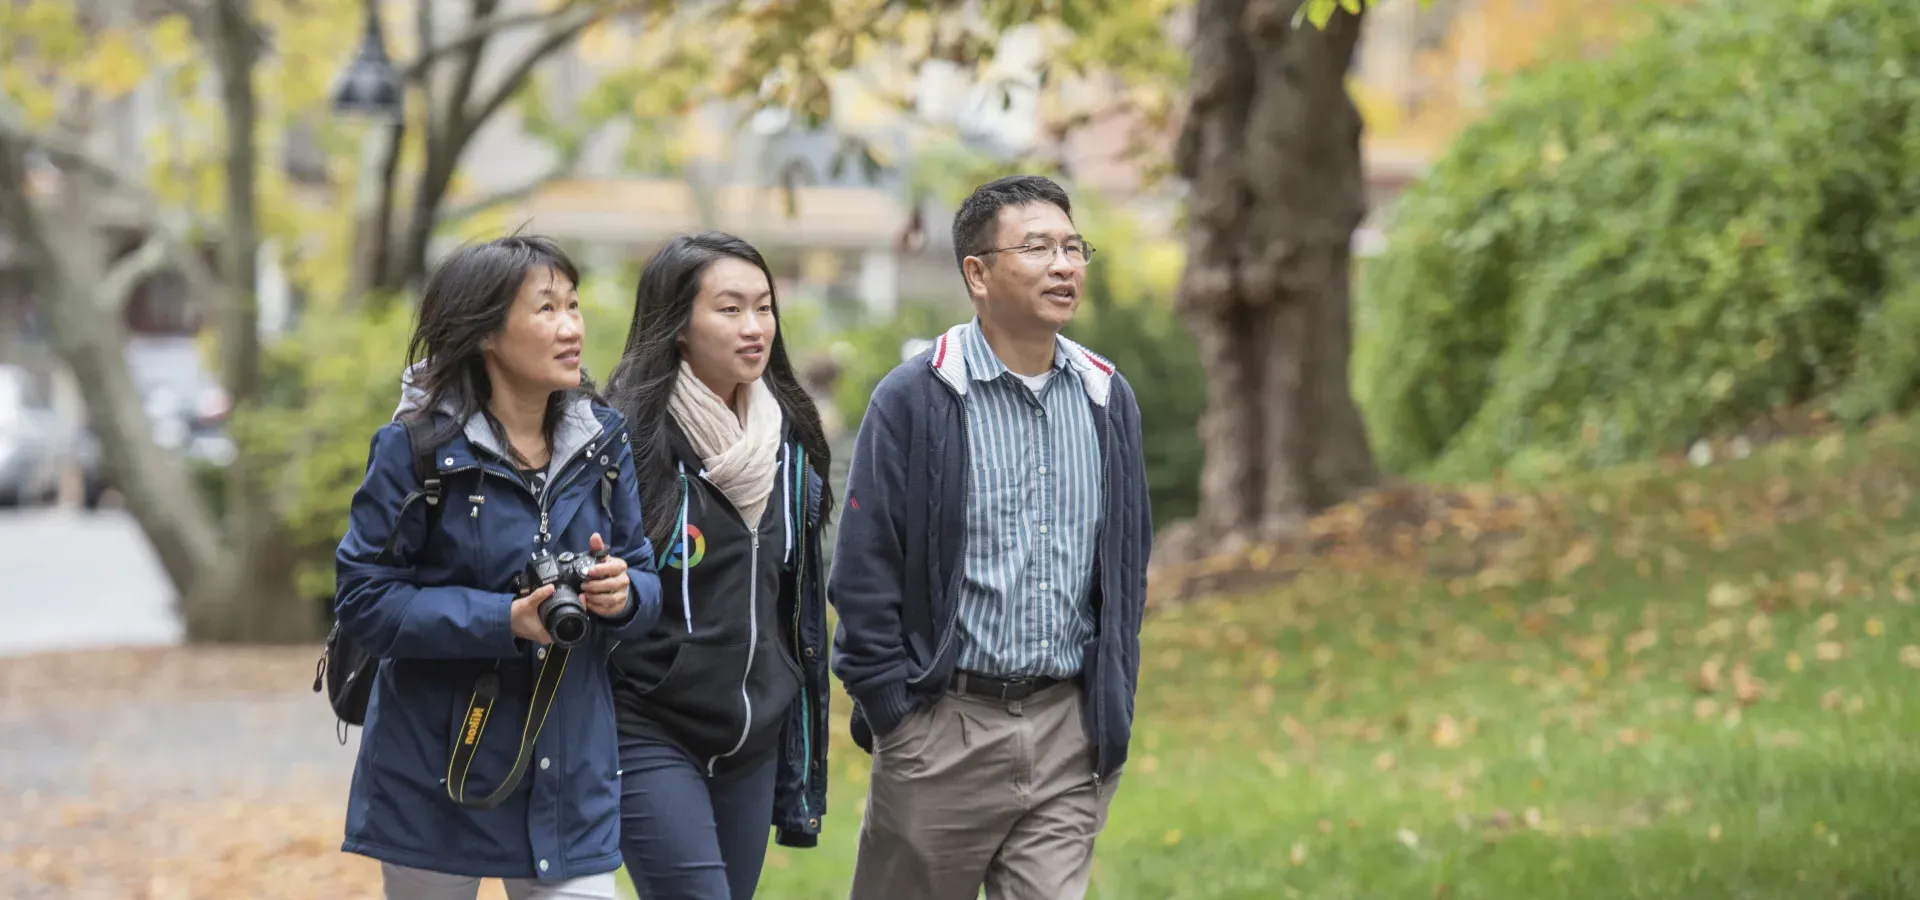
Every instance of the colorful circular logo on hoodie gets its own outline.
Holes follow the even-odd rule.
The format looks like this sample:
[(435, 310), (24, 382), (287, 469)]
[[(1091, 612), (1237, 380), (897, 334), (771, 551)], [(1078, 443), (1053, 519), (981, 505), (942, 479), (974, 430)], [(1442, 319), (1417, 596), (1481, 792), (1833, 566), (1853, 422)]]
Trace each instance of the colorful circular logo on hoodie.
[[(704, 536), (697, 526), (687, 525), (685, 531), (685, 537), (676, 543), (667, 555), (666, 564), (675, 569), (696, 567), (703, 560), (706, 548)], [(689, 540), (693, 548), (691, 559), (687, 560), (686, 547)]]

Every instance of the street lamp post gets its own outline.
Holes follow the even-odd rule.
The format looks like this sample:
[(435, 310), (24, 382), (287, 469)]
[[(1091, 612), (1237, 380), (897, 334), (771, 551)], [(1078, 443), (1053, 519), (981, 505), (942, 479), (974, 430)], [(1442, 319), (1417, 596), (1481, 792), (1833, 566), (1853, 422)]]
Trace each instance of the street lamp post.
[(336, 82), (332, 98), (332, 109), (343, 115), (393, 122), (401, 120), (404, 113), (404, 84), (401, 74), (388, 57), (384, 43), (378, 11), (378, 0), (365, 0), (366, 17), (362, 43), (355, 57)]
[(349, 278), (355, 294), (381, 277), (381, 272), (366, 271), (377, 257), (371, 251), (388, 237), (374, 232), (378, 218), (384, 157), (396, 151), (405, 112), (405, 79), (389, 58), (383, 40), (377, 0), (365, 0), (366, 16), (362, 42), (355, 56), (336, 81), (331, 100), (332, 109), (340, 116), (367, 121), (363, 131), (357, 179), (355, 260)]

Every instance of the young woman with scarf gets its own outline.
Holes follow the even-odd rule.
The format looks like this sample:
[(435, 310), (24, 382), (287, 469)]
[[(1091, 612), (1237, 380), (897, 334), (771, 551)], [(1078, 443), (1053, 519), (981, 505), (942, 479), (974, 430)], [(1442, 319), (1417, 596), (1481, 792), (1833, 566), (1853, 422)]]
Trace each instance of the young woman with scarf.
[(826, 797), (827, 653), (820, 533), (830, 508), (829, 453), (819, 413), (795, 375), (783, 341), (770, 271), (754, 247), (731, 235), (709, 233), (675, 238), (649, 259), (640, 282), (626, 350), (609, 383), (608, 396), (630, 421), (648, 534), (660, 549), (663, 613), (646, 637), (621, 643), (611, 656), (621, 744), (623, 858), (639, 893), (650, 900), (746, 900), (754, 895), (772, 826), (785, 846), (810, 847), (816, 843)]

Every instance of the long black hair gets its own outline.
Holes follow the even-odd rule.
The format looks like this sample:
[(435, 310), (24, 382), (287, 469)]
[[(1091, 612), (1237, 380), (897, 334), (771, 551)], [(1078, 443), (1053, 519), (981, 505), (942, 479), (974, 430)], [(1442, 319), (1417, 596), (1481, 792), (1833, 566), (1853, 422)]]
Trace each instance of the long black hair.
[[(630, 426), (641, 495), (646, 500), (645, 531), (657, 549), (668, 546), (678, 515), (678, 503), (665, 501), (678, 495), (677, 475), (669, 442), (669, 400), (680, 371), (681, 354), (678, 340), (688, 327), (704, 276), (713, 262), (730, 257), (751, 263), (765, 274), (771, 291), (775, 279), (761, 254), (745, 240), (717, 231), (674, 237), (647, 261), (637, 288), (633, 317), (623, 354), (607, 384), (608, 401), (624, 415)], [(784, 330), (779, 328), (778, 298), (773, 301), (776, 329), (764, 378), (815, 472), (825, 481), (830, 468), (830, 452), (818, 409), (794, 373), (784, 342)], [(832, 507), (830, 482), (824, 489), (818, 513), (823, 523)]]
[[(453, 415), (438, 422), (432, 438), (435, 445), (456, 435), (476, 412), (483, 415), (514, 463), (525, 464), (488, 408), (492, 387), (486, 372), (482, 347), (487, 338), (500, 332), (527, 276), (545, 269), (578, 286), (580, 270), (552, 239), (531, 235), (514, 235), (458, 248), (438, 264), (425, 285), (406, 359), (415, 384), (425, 398), (410, 416), (432, 416), (446, 407)], [(568, 402), (576, 396), (594, 397), (593, 386), (583, 370), (580, 388), (554, 392), (549, 399), (542, 430), (549, 443)]]

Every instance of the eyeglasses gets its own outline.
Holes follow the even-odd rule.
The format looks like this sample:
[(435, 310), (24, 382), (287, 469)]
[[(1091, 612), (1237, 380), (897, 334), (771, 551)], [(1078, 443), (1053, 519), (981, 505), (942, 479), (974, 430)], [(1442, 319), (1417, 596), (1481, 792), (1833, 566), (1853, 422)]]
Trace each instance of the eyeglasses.
[(1068, 264), (1075, 266), (1086, 266), (1096, 249), (1084, 241), (1071, 240), (1058, 245), (1047, 242), (1035, 242), (1016, 246), (985, 250), (973, 255), (983, 257), (994, 253), (1009, 252), (1017, 253), (1020, 258), (1031, 264), (1049, 264), (1059, 253), (1064, 253)]

